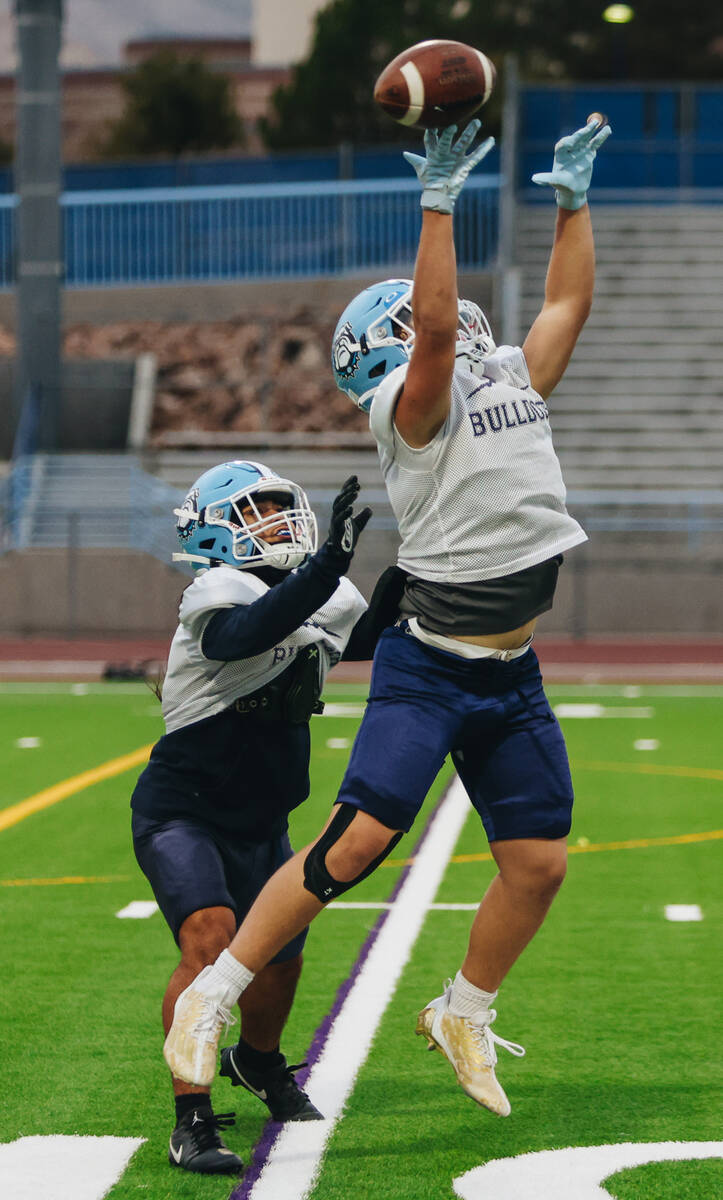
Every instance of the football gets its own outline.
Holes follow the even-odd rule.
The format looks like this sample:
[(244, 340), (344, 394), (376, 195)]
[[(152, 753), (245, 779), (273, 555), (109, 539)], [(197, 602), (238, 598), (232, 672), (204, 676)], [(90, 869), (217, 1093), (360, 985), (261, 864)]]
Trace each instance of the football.
[(491, 60), (480, 51), (460, 42), (445, 40), (428, 40), (408, 48), (391, 61), (379, 76), (374, 89), (374, 99), (389, 116), (405, 126), (421, 128), (443, 128), (452, 124), (462, 125), (490, 98), (496, 78), (496, 70)]

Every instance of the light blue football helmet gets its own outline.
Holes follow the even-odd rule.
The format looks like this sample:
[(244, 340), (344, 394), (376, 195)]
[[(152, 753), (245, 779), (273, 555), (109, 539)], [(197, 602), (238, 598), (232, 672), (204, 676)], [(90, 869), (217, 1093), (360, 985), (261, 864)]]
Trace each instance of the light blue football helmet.
[[(332, 367), (337, 387), (352, 399), (359, 408), (368, 413), (378, 386), (391, 371), (409, 361), (414, 348), (414, 332), (412, 316), (412, 279), (390, 279), (370, 286), (356, 296), (345, 309), (339, 319), (332, 341)], [(458, 364), (473, 369), (496, 349), (488, 321), (481, 309), (472, 301), (460, 300), (457, 351)]]
[[(177, 520), (177, 532), (182, 551), (173, 554), (173, 560), (191, 562), (197, 569), (221, 562), (238, 569), (250, 569), (262, 565), (290, 571), (317, 549), (317, 523), (305, 493), (298, 485), (281, 477), (259, 462), (241, 460), (223, 463), (208, 470), (196, 480), (180, 508), (174, 510)], [(259, 511), (258, 503), (264, 498), (272, 497), (284, 505), (282, 510), (265, 516)], [(282, 542), (269, 543), (264, 537), (271, 532), (285, 536)]]

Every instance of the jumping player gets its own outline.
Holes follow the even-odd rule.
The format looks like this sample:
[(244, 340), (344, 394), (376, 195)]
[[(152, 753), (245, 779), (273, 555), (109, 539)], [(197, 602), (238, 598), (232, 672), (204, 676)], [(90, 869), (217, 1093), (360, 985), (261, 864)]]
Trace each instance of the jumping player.
[[(172, 642), (161, 698), (166, 732), (157, 743), (132, 795), (135, 853), (182, 953), (162, 1001), (164, 1028), (168, 1032), (177, 996), (227, 944), (264, 883), (292, 853), (287, 834), (287, 814), (307, 797), (309, 788), (309, 718), (317, 710), (326, 671), (345, 653), (367, 659), (374, 652), (369, 615), (386, 622), (374, 601), (370, 610), (354, 585), (344, 577), (370, 510), (351, 516), (359, 486), (355, 476), (346, 481), (334, 503), (328, 539), (317, 552), (317, 523), (302, 489), (256, 462), (223, 463), (201, 475), (176, 513), (181, 552), (173, 557), (190, 562), (199, 572), (182, 596), (178, 628)], [(278, 948), (242, 998), (240, 1042), (225, 1051), (223, 1073), (262, 1099), (276, 1120), (313, 1120), (322, 1117), (298, 1085), (278, 1046), (300, 976), (305, 929)], [(190, 1171), (239, 1173), (244, 1164), (222, 1143), (218, 1130), (233, 1123), (233, 1114), (213, 1114), (208, 1088), (190, 1085), (175, 1077), (176, 1125), (170, 1137), (169, 1162)]]
[(452, 984), (420, 1012), (416, 1030), (448, 1058), (463, 1089), (485, 1108), (505, 1117), (511, 1107), (495, 1075), (496, 1046), (525, 1053), (492, 1031), (498, 987), (543, 920), (564, 877), (573, 795), (564, 740), (544, 693), (532, 639), (536, 621), (551, 605), (562, 555), (586, 537), (565, 507), (565, 489), (551, 439), (546, 400), (562, 376), (592, 305), (595, 248), (586, 197), (595, 155), (611, 131), (593, 120), (556, 144), (552, 170), (532, 178), (555, 189), (558, 213), (543, 306), (521, 347), (496, 346), (479, 307), (458, 299), (452, 213), (467, 174), (492, 147), (490, 138), (468, 155), (480, 123), (474, 120), (455, 142), (453, 129), (425, 134), (426, 156), (406, 155), (422, 183), (422, 227), (413, 281), (385, 281), (361, 293), (341, 315), (331, 354), (338, 385), (370, 415), (385, 481), (402, 538), (398, 562), (407, 574), (400, 622), (383, 633), (376, 651), (369, 701), (330, 822), (317, 840), (284, 865), (262, 892), (227, 951), (180, 996), (164, 1053), (173, 1070), (184, 1079), (211, 1080), (223, 1014), (274, 953), (329, 902), (369, 873), (410, 827), (447, 752), (483, 822), (498, 870), (475, 915), (466, 956)]

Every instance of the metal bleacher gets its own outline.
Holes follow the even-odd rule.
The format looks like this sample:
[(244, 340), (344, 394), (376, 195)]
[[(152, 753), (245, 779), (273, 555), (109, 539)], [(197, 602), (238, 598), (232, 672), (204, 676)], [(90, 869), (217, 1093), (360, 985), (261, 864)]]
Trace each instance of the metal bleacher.
[[(667, 491), (720, 491), (723, 480), (723, 205), (689, 204), (592, 204), (597, 252), (597, 274), (594, 307), (571, 362), (549, 405), (556, 446), (570, 490), (661, 489)], [(521, 326), (526, 331), (540, 307), (552, 236), (552, 218), (548, 209), (530, 205), (519, 209), (518, 256), (523, 272)]]
[(125, 454), (39, 454), (15, 460), (12, 470), (2, 482), (0, 505), (6, 516), (4, 526), (6, 543), (0, 549), (60, 548), (86, 549), (112, 547), (130, 547), (144, 551), (165, 562), (169, 560), (173, 541), (172, 509), (184, 495), (143, 470), (134, 455)]

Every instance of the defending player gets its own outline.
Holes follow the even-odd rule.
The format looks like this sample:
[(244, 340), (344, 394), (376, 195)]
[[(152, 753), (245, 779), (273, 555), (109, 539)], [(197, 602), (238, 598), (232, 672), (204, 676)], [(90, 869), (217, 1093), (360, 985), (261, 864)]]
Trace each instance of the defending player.
[[(200, 571), (183, 595), (162, 694), (166, 733), (157, 744), (132, 796), (135, 853), (181, 950), (181, 961), (171, 977), (163, 1002), (164, 1031), (169, 1029), (177, 996), (227, 944), (266, 879), (292, 854), (287, 835), (287, 814), (309, 795), (309, 718), (316, 710), (327, 669), (343, 655), (367, 658), (373, 653), (373, 620), (386, 622), (376, 599), (367, 613), (364, 599), (345, 575), (370, 509), (351, 517), (359, 486), (352, 476), (335, 499), (328, 539), (316, 553), (317, 525), (304, 491), (256, 462), (231, 462), (215, 467), (200, 477), (177, 512), (181, 553), (173, 556), (190, 562)], [(240, 1042), (226, 1051), (222, 1073), (263, 1099), (276, 1120), (314, 1120), (321, 1116), (297, 1083), (278, 1045), (301, 971), (302, 929), (277, 950), (242, 998)], [(233, 1123), (233, 1114), (214, 1115), (207, 1087), (191, 1086), (174, 1077), (177, 1122), (170, 1139), (169, 1162), (194, 1172), (239, 1172), (244, 1164), (221, 1141), (218, 1130)]]
[[(496, 347), (478, 306), (458, 301), (452, 212), (465, 178), (492, 146), (492, 138), (467, 155), (480, 124), (475, 120), (455, 142), (453, 129), (425, 135), (426, 157), (407, 155), (422, 184), (422, 227), (413, 282), (389, 280), (358, 295), (340, 318), (332, 350), (338, 385), (369, 413), (388, 493), (403, 537), (398, 562), (408, 574), (399, 625), (385, 631), (376, 650), (370, 697), (331, 820), (317, 841), (290, 860), (265, 887), (227, 951), (180, 997), (164, 1053), (178, 1074), (190, 1079), (212, 1078), (223, 1013), (275, 951), (332, 900), (370, 872), (411, 825), (447, 752), (484, 824), (498, 871), (475, 916), (465, 959), (452, 984), (420, 1013), (416, 1030), (448, 1057), (465, 1092), (499, 1116), (509, 1114), (510, 1104), (495, 1075), (496, 1046), (525, 1053), (492, 1031), (498, 986), (543, 921), (564, 876), (573, 796), (564, 740), (543, 691), (537, 658), (530, 644), (537, 617), (551, 606), (562, 554), (586, 538), (565, 507), (565, 489), (551, 439), (546, 400), (562, 376), (591, 307), (594, 277), (594, 241), (586, 199), (595, 155), (611, 131), (594, 121), (557, 144), (552, 171), (532, 178), (555, 189), (558, 213), (542, 308), (521, 348)], [(200, 1033), (193, 1025), (202, 1009), (215, 1015)]]

